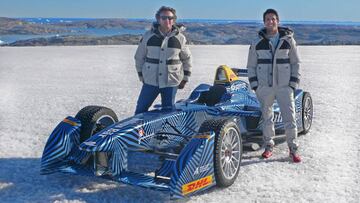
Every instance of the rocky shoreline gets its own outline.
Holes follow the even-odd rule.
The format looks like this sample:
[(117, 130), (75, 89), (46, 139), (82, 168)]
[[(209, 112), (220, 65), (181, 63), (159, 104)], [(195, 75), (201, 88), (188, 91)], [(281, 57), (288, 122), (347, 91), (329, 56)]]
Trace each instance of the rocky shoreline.
[(138, 44), (139, 40), (140, 40), (141, 36), (133, 35), (121, 35), (101, 37), (88, 36), (84, 35), (71, 35), (67, 36), (57, 36), (45, 38), (37, 38), (26, 40), (20, 40), (10, 44), (4, 46), (71, 46), (94, 45), (133, 45)]

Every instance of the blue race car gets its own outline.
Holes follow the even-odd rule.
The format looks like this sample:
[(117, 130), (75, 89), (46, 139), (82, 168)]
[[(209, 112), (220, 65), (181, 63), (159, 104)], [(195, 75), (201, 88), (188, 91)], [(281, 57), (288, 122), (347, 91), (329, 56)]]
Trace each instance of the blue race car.
[[(214, 85), (201, 84), (193, 90), (188, 99), (178, 101), (173, 111), (162, 111), (160, 108), (119, 121), (115, 113), (109, 108), (98, 106), (88, 106), (80, 110), (75, 117), (68, 116), (54, 129), (46, 144), (41, 161), (41, 174), (49, 174), (58, 172), (99, 177), (133, 185), (164, 191), (169, 191), (172, 198), (179, 198), (197, 193), (213, 186), (226, 187), (232, 185), (238, 176), (242, 156), (243, 148), (261, 135), (262, 122), (259, 102), (247, 83), (239, 78), (248, 74), (245, 69), (232, 69), (223, 65), (216, 70)], [(309, 93), (298, 89), (295, 93), (297, 126), (300, 133), (307, 133), (311, 128), (313, 113), (312, 99)], [(273, 108), (276, 132), (282, 132), (284, 128), (278, 106), (275, 101)]]

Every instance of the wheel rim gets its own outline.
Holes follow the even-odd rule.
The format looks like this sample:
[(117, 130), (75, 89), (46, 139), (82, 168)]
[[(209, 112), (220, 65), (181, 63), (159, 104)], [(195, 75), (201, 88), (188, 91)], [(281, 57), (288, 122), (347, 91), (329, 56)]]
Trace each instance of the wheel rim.
[(220, 159), (221, 169), (226, 179), (232, 179), (236, 175), (240, 165), (241, 152), (240, 137), (238, 132), (234, 127), (230, 127), (227, 131), (223, 137), (221, 147)]
[(115, 121), (111, 116), (107, 115), (104, 115), (102, 116), (98, 119), (97, 120), (93, 127), (93, 128), (92, 132), (90, 136), (91, 136), (99, 132), (103, 129), (115, 123)]
[(312, 101), (310, 97), (307, 97), (305, 100), (303, 110), (303, 118), (304, 130), (306, 131), (310, 129), (312, 123), (313, 115), (313, 110)]
[[(108, 172), (108, 167), (109, 153), (107, 152), (95, 152), (93, 155), (94, 159), (93, 162), (94, 172), (96, 176), (101, 176)], [(93, 127), (93, 128), (92, 132), (90, 136), (91, 136), (99, 132), (103, 129), (115, 123), (115, 121), (111, 116), (107, 115), (103, 115), (98, 119), (97, 120)]]

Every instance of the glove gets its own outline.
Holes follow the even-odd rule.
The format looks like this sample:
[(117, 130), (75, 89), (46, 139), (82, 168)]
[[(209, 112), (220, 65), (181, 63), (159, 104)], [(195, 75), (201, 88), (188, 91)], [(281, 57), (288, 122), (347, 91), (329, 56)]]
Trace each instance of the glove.
[(184, 88), (186, 83), (188, 82), (184, 80), (182, 80), (178, 86), (178, 89), (183, 89)]

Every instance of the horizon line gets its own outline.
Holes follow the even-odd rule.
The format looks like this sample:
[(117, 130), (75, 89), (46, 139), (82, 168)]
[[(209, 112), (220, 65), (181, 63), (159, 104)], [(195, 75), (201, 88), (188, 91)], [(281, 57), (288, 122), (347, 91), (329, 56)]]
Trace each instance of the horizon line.
[[(136, 20), (140, 20), (153, 21), (156, 19), (150, 18), (135, 18), (115, 17), (12, 17), (0, 16), (0, 17), (18, 19), (121, 19)], [(254, 22), (261, 22), (262, 24), (262, 20), (258, 19), (259, 20), (251, 19), (225, 19), (199, 18), (184, 18), (177, 20), (180, 21), (194, 20), (213, 21), (233, 21)], [(313, 22), (342, 23), (360, 23), (360, 21), (355, 21), (347, 20), (341, 21), (343, 20), (282, 20), (279, 22)]]

